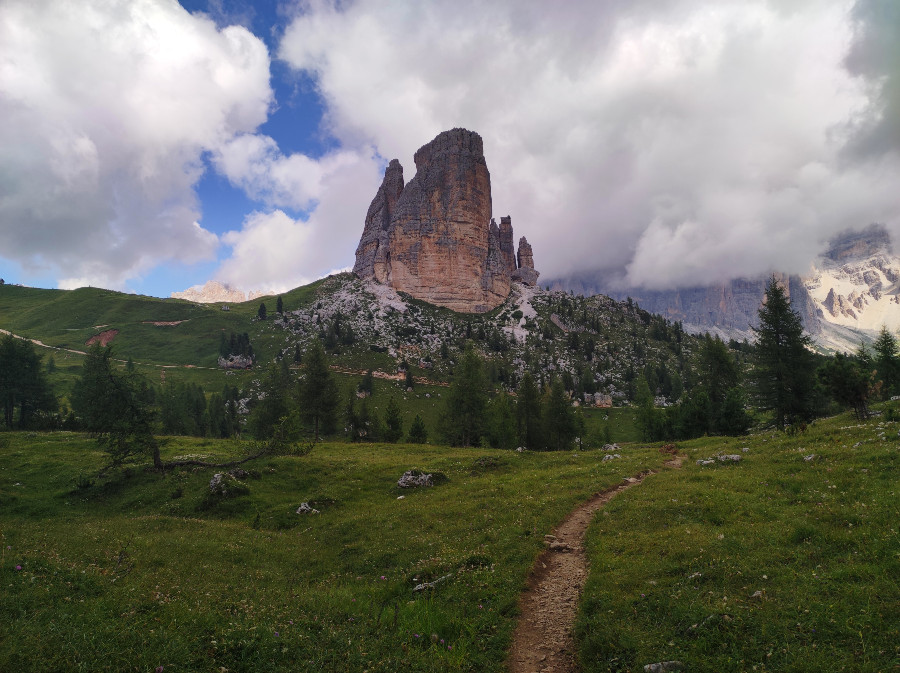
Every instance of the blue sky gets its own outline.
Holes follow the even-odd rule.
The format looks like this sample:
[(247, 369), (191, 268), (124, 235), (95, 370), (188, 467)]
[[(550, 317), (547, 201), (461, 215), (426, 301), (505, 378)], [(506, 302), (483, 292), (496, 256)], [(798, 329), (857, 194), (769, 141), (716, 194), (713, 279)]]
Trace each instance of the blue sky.
[(814, 2), (663, 0), (545, 2), (541, 0), (283, 0), (264, 2), (230, 0), (3, 0), (0, 14), (0, 278), (28, 285), (71, 288), (87, 284), (162, 296), (214, 278), (244, 290), (283, 291), (352, 265), (365, 214), (389, 159), (399, 158), (410, 180), (415, 150), (443, 130), (461, 126), (481, 133), (492, 181), (494, 216), (511, 215), (516, 234), (529, 237), (543, 280), (589, 270), (621, 284), (657, 289), (705, 284), (776, 271), (803, 273), (834, 234), (878, 222), (900, 235), (900, 5), (893, 0), (825, 0)]

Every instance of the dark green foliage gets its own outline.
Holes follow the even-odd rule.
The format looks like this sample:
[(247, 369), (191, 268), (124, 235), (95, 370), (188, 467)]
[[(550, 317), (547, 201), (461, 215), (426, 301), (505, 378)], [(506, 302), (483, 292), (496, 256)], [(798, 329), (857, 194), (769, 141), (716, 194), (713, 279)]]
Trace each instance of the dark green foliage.
[[(206, 397), (203, 390), (200, 386), (179, 381), (174, 381), (165, 384), (159, 397), (160, 417), (163, 434), (199, 436), (206, 436), (210, 429), (210, 419), (208, 414)], [(224, 405), (221, 413), (224, 417)]]
[(871, 375), (860, 361), (838, 353), (835, 357), (826, 362), (818, 371), (818, 375), (831, 396), (842, 406), (852, 408), (860, 421), (868, 417), (868, 401), (873, 389), (871, 382)]
[(403, 436), (403, 421), (400, 409), (393, 397), (389, 399), (385, 414), (385, 425), (383, 437), (384, 441), (391, 443), (397, 443)]
[(320, 433), (329, 434), (335, 431), (338, 402), (338, 389), (329, 369), (326, 355), (321, 342), (315, 341), (307, 354), (304, 374), (299, 386), (300, 413), (305, 422), (313, 425), (315, 442), (319, 440)]
[(411, 424), (408, 437), (408, 441), (411, 443), (424, 444), (427, 442), (427, 431), (424, 423), (420, 415), (417, 413)]
[(283, 358), (281, 361), (270, 365), (261, 386), (262, 397), (252, 407), (247, 423), (247, 428), (256, 439), (267, 439), (271, 437), (276, 427), (282, 419), (290, 415), (295, 403), (293, 399), (294, 383), (286, 362)]
[(482, 361), (471, 346), (467, 347), (456, 370), (453, 382), (448, 392), (443, 415), (441, 419), (441, 431), (446, 441), (452, 446), (477, 446), (485, 432), (487, 396), (486, 383)]
[(283, 313), (283, 301), (281, 296), (280, 295), (277, 297), (276, 306), (276, 311), (279, 315)]
[(517, 393), (516, 418), (518, 446), (535, 450), (544, 447), (544, 441), (541, 410), (540, 392), (531, 373), (526, 371), (520, 383)]
[(546, 447), (551, 450), (562, 450), (572, 448), (574, 440), (578, 435), (578, 426), (572, 404), (561, 379), (556, 378), (545, 394), (543, 408), (543, 419), (547, 442)]
[(812, 356), (808, 348), (811, 339), (803, 333), (802, 321), (798, 313), (792, 309), (790, 300), (785, 291), (773, 276), (767, 284), (765, 301), (759, 310), (759, 326), (753, 329), (757, 337), (754, 353), (754, 365), (752, 376), (755, 399), (759, 409), (773, 412), (776, 426), (782, 430), (787, 424), (808, 420), (814, 412), (815, 400), (815, 372)]
[(266, 320), (267, 316), (267, 309), (265, 303), (261, 303), (257, 312), (257, 316), (259, 320)]
[(249, 337), (248, 333), (230, 333), (230, 338), (226, 340), (224, 330), (220, 335), (219, 353), (223, 358), (232, 355), (254, 358), (254, 352)]
[(29, 427), (35, 415), (40, 412), (54, 412), (57, 408), (57, 402), (47, 381), (40, 357), (36, 353), (31, 343), (6, 335), (0, 342), (0, 403), (3, 413), (3, 423), (8, 429), (16, 425), (24, 428)]
[(488, 404), (487, 412), (488, 420), (488, 436), (490, 444), (493, 448), (510, 449), (516, 448), (517, 434), (515, 406), (506, 392), (499, 392)]
[(872, 345), (874, 359), (873, 363), (876, 370), (876, 379), (882, 381), (881, 395), (887, 400), (900, 389), (900, 357), (898, 357), (898, 346), (896, 337), (883, 325), (878, 336)]
[(117, 467), (137, 458), (151, 456), (156, 468), (162, 467), (158, 444), (153, 435), (153, 414), (148, 403), (149, 387), (144, 379), (133, 373), (122, 374), (114, 369), (111, 357), (111, 348), (96, 343), (90, 349), (83, 364), (81, 376), (74, 386), (71, 397), (72, 406), (82, 426), (96, 437), (99, 445), (109, 456), (110, 462), (107, 467)]
[(367, 393), (368, 395), (372, 395), (374, 391), (374, 383), (373, 370), (369, 369), (363, 377), (358, 386), (358, 391), (363, 393)]

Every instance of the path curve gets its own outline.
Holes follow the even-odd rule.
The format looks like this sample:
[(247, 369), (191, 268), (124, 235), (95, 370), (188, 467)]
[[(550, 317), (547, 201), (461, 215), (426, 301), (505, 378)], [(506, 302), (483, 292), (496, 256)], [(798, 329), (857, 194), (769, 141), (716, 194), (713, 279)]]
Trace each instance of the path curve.
[[(546, 549), (540, 554), (531, 572), (527, 589), (520, 599), (520, 618), (514, 633), (507, 664), (510, 673), (574, 673), (578, 670), (573, 632), (580, 596), (588, 574), (588, 560), (584, 550), (585, 532), (595, 513), (619, 493), (639, 484), (654, 471), (648, 470), (625, 480), (621, 483), (597, 494), (574, 509), (551, 535), (545, 536)], [(684, 458), (676, 456), (664, 463), (666, 467), (679, 468)]]

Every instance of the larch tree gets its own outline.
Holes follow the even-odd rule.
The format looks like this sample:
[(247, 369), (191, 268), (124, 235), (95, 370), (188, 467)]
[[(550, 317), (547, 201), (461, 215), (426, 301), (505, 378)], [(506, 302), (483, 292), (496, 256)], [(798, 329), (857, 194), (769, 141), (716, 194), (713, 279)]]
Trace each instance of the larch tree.
[(774, 412), (776, 426), (781, 430), (788, 424), (807, 420), (812, 416), (815, 385), (815, 370), (809, 346), (811, 342), (810, 337), (804, 334), (801, 317), (792, 307), (786, 291), (773, 276), (767, 284), (764, 302), (759, 309), (759, 326), (753, 329), (757, 339), (754, 351), (754, 365), (751, 376), (756, 403), (761, 410)]

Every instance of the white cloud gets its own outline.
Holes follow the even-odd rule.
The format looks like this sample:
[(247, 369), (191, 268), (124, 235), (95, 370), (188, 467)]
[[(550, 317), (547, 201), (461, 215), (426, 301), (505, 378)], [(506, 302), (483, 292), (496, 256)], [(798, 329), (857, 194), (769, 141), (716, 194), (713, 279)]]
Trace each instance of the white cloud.
[(381, 181), (380, 164), (370, 153), (353, 153), (343, 152), (340, 161), (325, 159), (328, 170), (322, 170), (317, 183), (318, 205), (306, 220), (294, 219), (281, 210), (253, 213), (246, 218), (240, 231), (232, 231), (223, 235), (223, 241), (232, 247), (232, 253), (215, 274), (217, 278), (233, 286), (248, 290), (268, 292), (281, 292), (307, 283), (337, 270), (351, 266), (366, 210)]
[(267, 136), (246, 134), (236, 137), (223, 145), (214, 155), (214, 161), (217, 168), (232, 184), (241, 188), (252, 198), (266, 203), (271, 206), (307, 210), (315, 206), (329, 177), (358, 162), (360, 158), (357, 153), (349, 151), (336, 151), (317, 159), (298, 153), (287, 155), (282, 154), (275, 140)]
[(713, 281), (771, 270), (802, 271), (824, 242), (837, 231), (878, 221), (900, 229), (900, 205), (891, 192), (900, 179), (900, 164), (890, 159), (873, 166), (847, 160), (841, 152), (852, 129), (847, 123), (871, 105), (872, 87), (846, 70), (844, 60), (855, 34), (850, 1), (792, 3), (697, 1), (556, 4), (510, 0), (484, 3), (437, 0), (430, 3), (359, 0), (351, 4), (311, 1), (287, 28), (278, 55), (290, 64), (313, 74), (328, 108), (327, 127), (347, 147), (371, 142), (383, 157), (399, 157), (411, 177), (413, 151), (443, 130), (460, 125), (481, 133), (492, 178), (495, 215), (511, 214), (517, 234), (528, 235), (544, 278), (578, 269), (605, 268), (636, 284), (657, 287)]
[(244, 28), (234, 26), (218, 30), (210, 19), (189, 15), (175, 0), (59, 1), (8, 0), (0, 6), (0, 214), (0, 253), (34, 272), (50, 270), (65, 288), (87, 283), (117, 287), (164, 261), (194, 262), (214, 257), (218, 238), (198, 224), (200, 213), (193, 188), (202, 173), (201, 153), (217, 149), (238, 134), (252, 131), (265, 120), (272, 96), (269, 86), (269, 57), (265, 45)]

